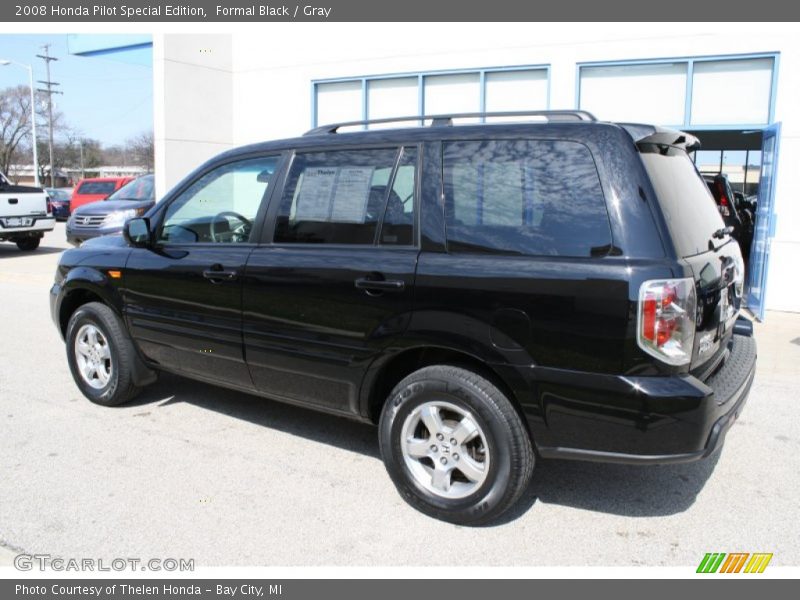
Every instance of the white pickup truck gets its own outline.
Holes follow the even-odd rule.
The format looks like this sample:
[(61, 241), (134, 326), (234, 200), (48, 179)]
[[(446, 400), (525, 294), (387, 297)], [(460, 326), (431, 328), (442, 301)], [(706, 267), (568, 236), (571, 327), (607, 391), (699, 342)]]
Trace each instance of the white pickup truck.
[(15, 242), (20, 250), (31, 251), (37, 249), (45, 232), (54, 230), (55, 221), (47, 194), (41, 188), (14, 185), (6, 178), (4, 174), (0, 173), (0, 241), (8, 241)]

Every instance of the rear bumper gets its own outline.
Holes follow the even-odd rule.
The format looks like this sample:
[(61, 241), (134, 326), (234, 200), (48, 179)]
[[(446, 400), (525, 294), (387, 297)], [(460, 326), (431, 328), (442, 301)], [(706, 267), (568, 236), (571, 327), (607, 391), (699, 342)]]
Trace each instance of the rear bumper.
[(33, 221), (32, 225), (24, 227), (4, 227), (0, 220), (0, 239), (10, 239), (37, 236), (41, 237), (45, 232), (52, 231), (55, 226), (55, 217), (51, 216), (45, 217), (33, 217)]
[(722, 446), (726, 434), (741, 413), (749, 395), (755, 373), (756, 357), (756, 341), (750, 336), (734, 334), (729, 345), (730, 354), (725, 362), (704, 382), (690, 375), (667, 377), (624, 377), (592, 375), (592, 390), (582, 389), (582, 377), (573, 376), (573, 381), (565, 385), (537, 381), (544, 414), (543, 444), (537, 446), (539, 453), (546, 457), (625, 463), (651, 464), (685, 462), (701, 459), (712, 454)]

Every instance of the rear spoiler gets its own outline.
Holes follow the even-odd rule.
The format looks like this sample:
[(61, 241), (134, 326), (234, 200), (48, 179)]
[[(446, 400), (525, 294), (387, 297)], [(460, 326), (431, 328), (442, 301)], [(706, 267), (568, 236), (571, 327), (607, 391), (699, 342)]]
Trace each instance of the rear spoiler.
[(687, 152), (698, 150), (701, 145), (698, 138), (688, 133), (677, 130), (673, 130), (651, 125), (640, 124), (620, 123), (619, 126), (626, 130), (637, 144), (646, 143), (660, 145), (665, 145), (679, 148)]

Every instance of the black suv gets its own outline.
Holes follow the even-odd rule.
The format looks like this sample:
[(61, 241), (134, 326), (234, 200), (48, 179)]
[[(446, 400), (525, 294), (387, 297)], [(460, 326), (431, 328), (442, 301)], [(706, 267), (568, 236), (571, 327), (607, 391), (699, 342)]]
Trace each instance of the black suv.
[[(493, 520), (516, 502), (530, 480), (536, 456), (647, 464), (696, 460), (715, 452), (745, 403), (754, 376), (756, 349), (749, 320), (738, 317), (744, 272), (739, 246), (731, 239), (708, 189), (686, 152), (698, 144), (689, 134), (651, 126), (600, 122), (580, 110), (534, 113), (542, 122), (453, 125), (455, 116), (430, 118), (430, 126), (365, 130), (360, 122), (321, 127), (295, 139), (257, 144), (227, 152), (198, 168), (144, 216), (128, 221), (124, 235), (99, 238), (62, 254), (51, 295), (52, 317), (66, 341), (69, 365), (80, 391), (96, 404), (115, 405), (132, 399), (160, 370), (376, 424), (383, 460), (402, 497), (423, 512), (455, 523), (476, 524)], [(345, 125), (363, 130), (340, 134)]]

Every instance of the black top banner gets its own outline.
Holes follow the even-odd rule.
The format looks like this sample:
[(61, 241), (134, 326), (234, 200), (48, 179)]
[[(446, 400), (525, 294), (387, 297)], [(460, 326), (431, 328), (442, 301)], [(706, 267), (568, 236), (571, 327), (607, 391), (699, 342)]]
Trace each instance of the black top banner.
[(269, 2), (265, 3), (246, 0), (50, 0), (40, 1), (14, 0), (0, 3), (0, 22), (240, 22), (303, 21), (359, 22), (380, 21), (412, 22), (417, 21), (441, 22), (566, 21), (657, 21), (684, 22), (693, 21), (736, 22), (761, 21), (795, 21), (800, 17), (800, 4), (781, 0), (761, 0), (755, 4), (750, 0), (587, 0), (580, 1), (526, 0), (400, 0), (395, 2), (370, 0), (316, 0), (294, 3)]

